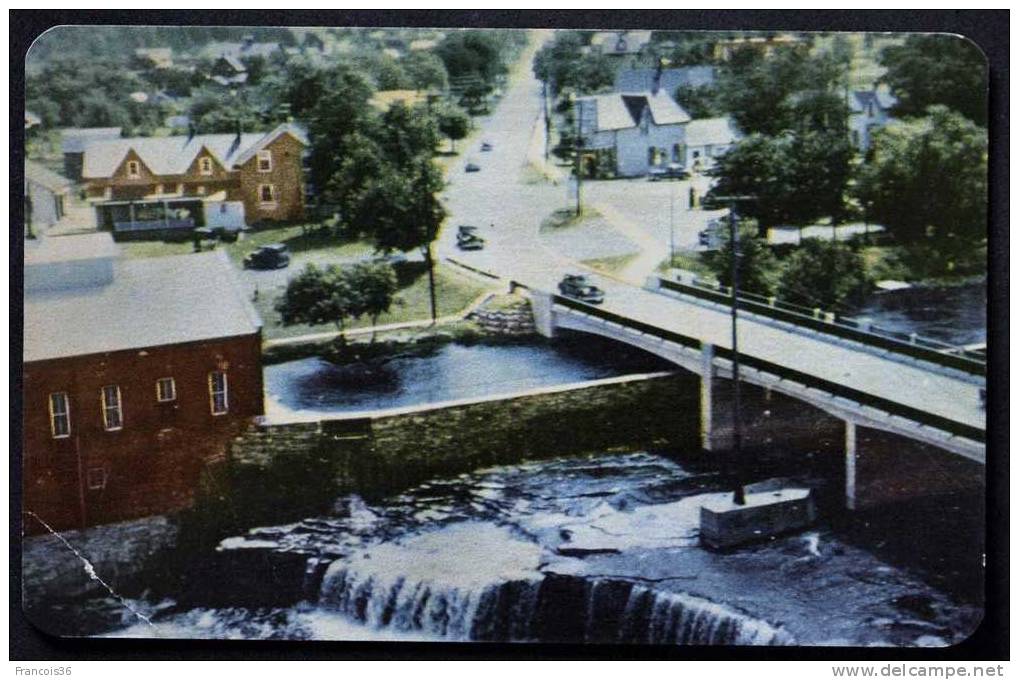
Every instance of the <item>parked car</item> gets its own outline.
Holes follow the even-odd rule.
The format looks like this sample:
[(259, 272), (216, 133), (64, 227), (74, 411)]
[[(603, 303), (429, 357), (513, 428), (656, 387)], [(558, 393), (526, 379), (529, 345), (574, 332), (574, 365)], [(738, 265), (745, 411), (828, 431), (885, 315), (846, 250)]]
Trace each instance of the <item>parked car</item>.
[(469, 173), (476, 172), (480, 171), (480, 166), (472, 162), (468, 162), (465, 167), (465, 171)]
[(690, 175), (680, 163), (671, 163), (667, 165), (652, 167), (647, 174), (650, 181), (656, 181), (670, 179), (687, 179)]
[(472, 235), (476, 235), (478, 231), (478, 227), (473, 225), (458, 225), (457, 234), (458, 239), (462, 236)]
[(698, 234), (698, 244), (708, 250), (718, 250), (728, 239), (728, 230), (727, 226), (723, 221), (715, 219), (710, 221), (705, 229), (701, 230)]
[(290, 263), (290, 255), (288, 247), (283, 244), (276, 243), (262, 246), (257, 249), (246, 256), (243, 263), (245, 268), (258, 269), (278, 269), (287, 267)]
[(477, 234), (477, 227), (469, 225), (459, 225), (457, 235), (457, 246), (462, 250), (480, 250), (484, 248), (485, 240)]
[(481, 151), (484, 152), (488, 152), (492, 150), (493, 149), (493, 145), (489, 142), (488, 143), (487, 141), (482, 143), (481, 147)]
[(567, 274), (559, 284), (559, 290), (562, 295), (582, 301), (591, 304), (601, 304), (604, 300), (604, 291), (591, 283), (587, 276), (579, 274)]
[(408, 260), (407, 256), (403, 253), (397, 252), (381, 255), (379, 255), (372, 258), (372, 262), (378, 264), (388, 264), (392, 266), (405, 264)]

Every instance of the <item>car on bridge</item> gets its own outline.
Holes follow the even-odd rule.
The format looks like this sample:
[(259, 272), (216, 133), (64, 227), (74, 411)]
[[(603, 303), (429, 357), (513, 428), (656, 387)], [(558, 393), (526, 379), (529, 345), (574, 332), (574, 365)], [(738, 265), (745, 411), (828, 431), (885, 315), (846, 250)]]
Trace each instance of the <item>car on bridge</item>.
[(567, 274), (558, 285), (559, 291), (563, 296), (573, 298), (591, 304), (601, 304), (604, 300), (604, 291), (598, 287), (594, 285), (586, 275), (578, 274)]

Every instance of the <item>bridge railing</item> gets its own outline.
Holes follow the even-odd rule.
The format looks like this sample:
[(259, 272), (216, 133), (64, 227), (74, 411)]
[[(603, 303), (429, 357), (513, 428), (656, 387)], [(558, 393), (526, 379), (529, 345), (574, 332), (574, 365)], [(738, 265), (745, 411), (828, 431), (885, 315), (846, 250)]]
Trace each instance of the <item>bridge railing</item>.
[[(749, 312), (809, 329), (963, 371), (975, 375), (986, 375), (985, 358), (980, 353), (962, 349), (934, 339), (889, 330), (851, 318), (809, 309), (751, 293), (741, 292), (738, 301), (738, 308)], [(659, 286), (666, 290), (729, 306), (731, 302), (731, 289), (724, 286), (711, 287), (698, 283), (685, 283), (659, 278)]]
[[(858, 390), (793, 369), (742, 353), (739, 358), (743, 365), (810, 388), (814, 388), (882, 411), (933, 427), (956, 436), (961, 436), (981, 443), (985, 443), (985, 433), (982, 429)], [(690, 348), (701, 349), (702, 345), (700, 340), (629, 318), (577, 300), (558, 295), (552, 295), (553, 303), (651, 336), (674, 342)], [(715, 346), (715, 356), (731, 361), (734, 357), (731, 349)]]

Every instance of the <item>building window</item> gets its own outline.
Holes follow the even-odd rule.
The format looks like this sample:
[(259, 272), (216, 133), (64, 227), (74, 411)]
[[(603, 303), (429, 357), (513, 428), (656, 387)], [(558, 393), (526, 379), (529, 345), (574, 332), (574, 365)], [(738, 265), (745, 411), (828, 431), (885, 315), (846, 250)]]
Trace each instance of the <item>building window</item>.
[(270, 172), (272, 169), (272, 156), (270, 150), (262, 150), (257, 152), (257, 166), (259, 172)]
[(205, 175), (213, 175), (213, 168), (212, 159), (209, 157), (203, 157), (199, 159), (199, 170), (200, 174)]
[(227, 413), (228, 409), (228, 396), (227, 377), (225, 372), (219, 371), (214, 371), (209, 373), (209, 386), (211, 410), (213, 415), (221, 415)]
[(121, 396), (119, 386), (114, 385), (102, 388), (101, 399), (102, 412), (104, 427), (107, 431), (112, 431), (121, 429), (123, 425), (121, 402)]
[(206, 189), (204, 185), (198, 185), (196, 188), (196, 193), (199, 195), (203, 195), (206, 193)]
[(102, 467), (92, 467), (88, 469), (87, 476), (87, 483), (89, 490), (101, 490), (105, 488), (107, 479), (106, 476), (106, 470)]
[(259, 185), (259, 199), (261, 203), (274, 203), (276, 200), (276, 195), (275, 186), (270, 184)]
[(162, 184), (157, 184), (155, 188), (155, 194), (162, 194), (164, 190), (164, 185)]
[(69, 408), (68, 396), (66, 392), (59, 392), (50, 394), (49, 399), (49, 408), (52, 437), (56, 438), (61, 438), (68, 437), (70, 433)]
[(108, 186), (104, 188), (103, 193), (103, 197), (107, 200), (112, 199), (112, 186)]
[(127, 173), (128, 177), (133, 178), (138, 178), (140, 175), (140, 169), (138, 161), (128, 161), (127, 166)]
[(157, 401), (160, 402), (171, 402), (176, 400), (175, 382), (172, 377), (158, 379), (156, 383)]

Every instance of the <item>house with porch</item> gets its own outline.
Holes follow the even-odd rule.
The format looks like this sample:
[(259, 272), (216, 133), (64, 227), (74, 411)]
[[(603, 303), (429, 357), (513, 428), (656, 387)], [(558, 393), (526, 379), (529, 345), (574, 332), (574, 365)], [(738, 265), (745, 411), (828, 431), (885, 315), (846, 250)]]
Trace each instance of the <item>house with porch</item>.
[(686, 166), (686, 125), (691, 119), (687, 112), (662, 89), (651, 91), (599, 95), (577, 98), (576, 105), (580, 135), (583, 173), (590, 176), (608, 176), (632, 177), (645, 175), (653, 168), (675, 163)]
[(261, 356), (261, 322), (239, 281), (236, 270), (222, 251), (161, 258), (122, 259), (109, 233), (95, 232), (83, 235), (46, 237), (25, 241), (23, 381), (23, 502), (26, 534), (85, 527), (180, 511), (193, 503), (204, 470), (225, 460), (230, 442), (256, 416), (264, 413)]
[(285, 123), (266, 133), (190, 134), (165, 137), (130, 138), (100, 141), (88, 144), (85, 149), (83, 175), (88, 200), (95, 206), (98, 227), (112, 232), (116, 239), (189, 237), (194, 227), (215, 226), (234, 228), (266, 222), (293, 222), (303, 218), (305, 205), (303, 167), (303, 158), (308, 141), (303, 129), (292, 123)]

